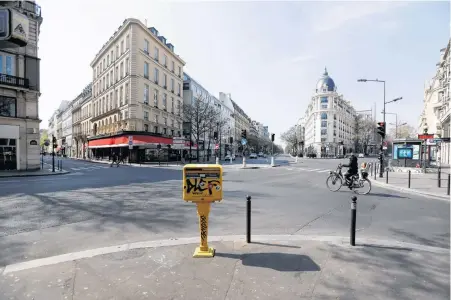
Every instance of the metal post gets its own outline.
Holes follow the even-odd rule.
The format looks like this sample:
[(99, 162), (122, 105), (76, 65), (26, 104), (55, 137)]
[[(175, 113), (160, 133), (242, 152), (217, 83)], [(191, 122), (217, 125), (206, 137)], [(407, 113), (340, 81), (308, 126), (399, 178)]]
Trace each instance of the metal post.
[(247, 195), (246, 198), (247, 202), (246, 200), (246, 239), (247, 243), (251, 243), (251, 196)]
[(388, 184), (388, 170), (386, 170), (386, 184)]
[(408, 188), (412, 187), (411, 186), (411, 170), (409, 170), (408, 173)]
[(439, 189), (441, 186), (441, 169), (439, 166), (438, 171), (438, 177), (437, 181), (438, 179), (437, 183)]
[(377, 162), (375, 165), (374, 176), (374, 180), (378, 179), (377, 178)]
[(356, 210), (357, 202), (356, 204), (357, 198), (356, 196), (353, 196), (351, 200), (352, 200), (351, 205), (351, 218), (350, 237), (350, 244), (353, 246), (355, 246), (355, 240), (356, 222)]
[[(381, 139), (381, 149), (380, 164), (379, 177), (382, 178), (383, 178), (383, 167), (384, 163), (383, 148), (384, 141), (385, 137)], [(384, 97), (383, 102), (384, 100), (383, 113), (383, 121), (385, 125), (386, 119), (386, 92), (385, 81), (383, 81), (384, 93)]]
[(447, 195), (450, 195), (450, 183), (451, 185), (450, 178), (450, 174), (448, 174), (448, 178), (447, 189)]
[[(55, 154), (54, 150), (53, 139), (52, 140), (52, 172), (55, 172)], [(53, 138), (53, 135), (52, 136)]]
[(60, 171), (62, 171), (62, 164), (63, 160), (61, 160), (60, 163)]

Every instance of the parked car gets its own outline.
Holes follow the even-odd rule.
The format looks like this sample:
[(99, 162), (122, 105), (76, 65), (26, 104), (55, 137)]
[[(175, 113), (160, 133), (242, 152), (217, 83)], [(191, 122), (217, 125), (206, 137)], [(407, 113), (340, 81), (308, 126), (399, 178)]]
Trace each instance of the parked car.
[(251, 153), (249, 156), (250, 159), (257, 159), (257, 157), (258, 157), (256, 153)]
[(263, 152), (259, 152), (261, 153), (258, 153), (258, 157), (264, 157), (264, 156)]
[(230, 159), (231, 157), (233, 161), (234, 160), (236, 159), (235, 155), (230, 156), (230, 154), (229, 154), (225, 156), (224, 160), (229, 161), (230, 161)]
[(358, 157), (360, 158), (364, 158), (365, 156), (363, 153), (359, 153)]

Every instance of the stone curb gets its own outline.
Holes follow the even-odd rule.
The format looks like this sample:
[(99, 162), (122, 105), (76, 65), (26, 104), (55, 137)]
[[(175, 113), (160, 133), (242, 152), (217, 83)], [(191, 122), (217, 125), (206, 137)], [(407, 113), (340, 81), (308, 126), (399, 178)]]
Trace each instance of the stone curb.
[(433, 197), (441, 200), (450, 201), (450, 196), (446, 195), (437, 194), (437, 193), (426, 192), (414, 189), (408, 188), (400, 187), (393, 185), (379, 182), (375, 180), (371, 180), (371, 183), (380, 187), (397, 191), (400, 191), (405, 193), (418, 195), (426, 197)]
[(55, 170), (54, 174), (53, 172), (42, 174), (24, 174), (6, 175), (0, 175), (0, 178), (9, 178), (26, 177), (33, 177), (48, 176), (52, 176), (68, 174), (71, 172), (69, 171), (64, 171), (66, 170), (60, 171)]
[[(15, 263), (6, 266), (1, 270), (0, 275), (4, 275), (15, 272), (68, 262), (83, 259), (92, 258), (98, 256), (115, 253), (128, 251), (136, 249), (154, 248), (189, 245), (199, 244), (199, 237), (188, 237), (184, 238), (175, 238), (159, 240), (142, 241), (79, 251)], [(358, 238), (358, 244), (353, 247), (349, 245), (349, 237), (339, 236), (287, 235), (255, 235), (251, 237), (254, 243), (263, 242), (319, 242), (328, 243), (337, 246), (359, 249), (363, 248), (367, 245), (375, 245), (396, 248), (408, 248), (412, 251), (421, 251), (440, 254), (449, 254), (449, 248), (436, 247), (410, 243), (388, 240), (365, 238)], [(246, 242), (245, 236), (241, 235), (228, 235), (224, 236), (213, 236), (209, 237), (209, 243), (220, 242)]]

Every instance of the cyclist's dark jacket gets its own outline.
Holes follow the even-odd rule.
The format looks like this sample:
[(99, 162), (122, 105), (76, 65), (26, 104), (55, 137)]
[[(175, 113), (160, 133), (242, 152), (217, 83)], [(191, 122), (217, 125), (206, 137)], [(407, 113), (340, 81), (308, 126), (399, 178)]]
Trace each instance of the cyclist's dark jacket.
[(356, 173), (358, 172), (358, 160), (356, 156), (355, 155), (351, 155), (350, 157), (349, 164), (343, 165), (345, 167), (349, 167), (348, 172), (357, 174)]

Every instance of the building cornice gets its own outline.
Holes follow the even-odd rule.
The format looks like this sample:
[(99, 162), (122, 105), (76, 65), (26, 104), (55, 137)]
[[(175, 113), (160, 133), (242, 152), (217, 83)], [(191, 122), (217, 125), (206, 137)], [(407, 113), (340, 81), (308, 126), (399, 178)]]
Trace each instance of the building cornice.
[(127, 18), (123, 23), (118, 29), (102, 47), (100, 51), (96, 54), (90, 65), (92, 68), (96, 64), (105, 53), (106, 48), (107, 49), (117, 41), (117, 38), (125, 32), (129, 25), (134, 24), (138, 25), (144, 30), (150, 34), (153, 38), (159, 45), (163, 47), (173, 54), (172, 56), (175, 58), (185, 67), (186, 63), (180, 56), (168, 49), (167, 45), (161, 42), (140, 20), (132, 18)]

